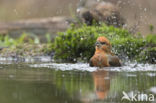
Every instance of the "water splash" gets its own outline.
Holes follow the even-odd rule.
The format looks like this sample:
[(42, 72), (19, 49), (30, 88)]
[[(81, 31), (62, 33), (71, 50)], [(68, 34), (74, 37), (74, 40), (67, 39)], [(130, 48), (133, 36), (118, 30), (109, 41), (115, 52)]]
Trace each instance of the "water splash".
[[(39, 56), (41, 57), (37, 56), (39, 57), (33, 57), (35, 58), (30, 57), (24, 58), (11, 58), (13, 57), (5, 58), (1, 57), (0, 60), (0, 64), (6, 64), (23, 63), (27, 64), (31, 67), (40, 68), (40, 67), (44, 67), (57, 70), (63, 70), (63, 71), (67, 70), (71, 70), (86, 71), (92, 72), (97, 70), (98, 69), (102, 69), (108, 71), (112, 71), (121, 72), (125, 71), (127, 72), (144, 71), (156, 71), (156, 65), (154, 64), (140, 64), (142, 63), (138, 64), (137, 62), (133, 62), (133, 63), (129, 61), (124, 60), (127, 61), (122, 65), (124, 66), (118, 67), (106, 67), (102, 68), (94, 67), (90, 67), (88, 63), (74, 63), (76, 64), (72, 63), (54, 63), (54, 62), (50, 57), (44, 56)], [(152, 74), (146, 74), (149, 76), (154, 75)]]
[(76, 70), (87, 71), (92, 72), (98, 69), (95, 67), (89, 67), (89, 64), (85, 63), (78, 63), (74, 64), (70, 63), (59, 63), (61, 64), (55, 63), (44, 63), (42, 64), (34, 64), (29, 66), (31, 67), (35, 67), (36, 68), (41, 67), (45, 67), (53, 69), (62, 70), (62, 71), (69, 70)]
[(74, 64), (70, 63), (59, 63), (61, 64), (57, 63), (45, 63), (41, 64), (34, 64), (29, 66), (37, 68), (40, 67), (45, 67), (58, 70), (64, 70), (62, 71), (69, 70), (74, 70), (87, 71), (92, 72), (97, 70), (98, 69), (103, 69), (109, 71), (114, 71), (121, 72), (125, 71), (128, 72), (143, 71), (156, 71), (156, 65), (152, 64), (142, 64), (130, 63), (126, 63), (128, 64), (121, 67), (106, 67), (102, 68), (94, 67), (89, 67), (89, 64), (85, 63), (78, 63)]
[(44, 63), (45, 62), (52, 62), (53, 61), (50, 56), (38, 56), (34, 57), (0, 57), (0, 64), (7, 64), (20, 63), (29, 63), (40, 62)]

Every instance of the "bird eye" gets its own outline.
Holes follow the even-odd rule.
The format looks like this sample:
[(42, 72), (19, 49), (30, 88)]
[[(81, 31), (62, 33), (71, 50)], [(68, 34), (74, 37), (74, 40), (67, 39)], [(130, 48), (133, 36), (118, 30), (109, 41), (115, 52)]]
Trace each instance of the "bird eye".
[(103, 45), (107, 43), (105, 42), (99, 42)]

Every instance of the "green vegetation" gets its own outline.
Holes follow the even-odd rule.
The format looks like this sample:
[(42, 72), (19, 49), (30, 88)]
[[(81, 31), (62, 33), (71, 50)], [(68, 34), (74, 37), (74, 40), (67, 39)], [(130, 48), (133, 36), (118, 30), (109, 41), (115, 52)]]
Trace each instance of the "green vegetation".
[[(50, 43), (45, 44), (41, 44), (39, 38), (36, 36), (32, 34), (24, 33), (18, 38), (14, 39), (7, 35), (1, 35), (0, 38), (0, 43), (1, 51), (0, 49), (1, 56), (9, 57), (10, 56), (18, 56), (22, 57), (27, 56), (37, 56), (44, 55), (50, 53), (47, 51), (51, 51), (50, 47), (51, 45)], [(47, 37), (49, 36), (47, 35), (46, 35)], [(47, 41), (49, 42), (49, 40)]]
[(149, 25), (149, 28), (152, 33), (154, 30), (154, 26), (153, 25)]
[(143, 52), (142, 50), (138, 57), (137, 60), (141, 62), (147, 62), (152, 63), (156, 63), (156, 35), (152, 34), (150, 34), (145, 38), (147, 43), (146, 42), (146, 46), (144, 46)]
[(39, 44), (40, 42), (40, 41), (37, 36), (33, 35), (34, 34), (23, 33), (19, 38), (15, 39), (12, 38), (8, 35), (0, 35), (0, 46), (6, 47), (11, 46), (17, 46), (19, 44), (29, 43), (32, 44)]
[(121, 58), (127, 58), (131, 60), (136, 60), (140, 62), (144, 62), (155, 63), (156, 57), (156, 35), (150, 33), (147, 37), (143, 38), (140, 34), (136, 34), (135, 36), (127, 31), (127, 30), (119, 28), (116, 28), (112, 26), (107, 26), (103, 24), (100, 26), (95, 26), (97, 25), (91, 26), (83, 25), (80, 27), (76, 27), (75, 25), (71, 25), (71, 26), (67, 31), (58, 33), (58, 35), (54, 40), (54, 42), (51, 41), (51, 38), (49, 34), (45, 35), (47, 39), (47, 43), (40, 43), (40, 41), (38, 37), (32, 34), (24, 33), (18, 38), (14, 39), (6, 35), (1, 35), (0, 38), (1, 56), (31, 56), (46, 55), (55, 52), (54, 54), (54, 58), (56, 61), (67, 62), (73, 62), (82, 61), (86, 62), (93, 56), (95, 49), (94, 44), (96, 41), (97, 37), (101, 36), (105, 36), (106, 37), (111, 41), (112, 47), (112, 52), (119, 56)]
[[(140, 61), (144, 60), (145, 62), (145, 59), (141, 56), (140, 55), (142, 51), (146, 50), (145, 47), (151, 48), (154, 53), (155, 51), (156, 50), (152, 48), (154, 47), (151, 47), (151, 44), (154, 45), (156, 44), (155, 41), (155, 35), (150, 34), (147, 38), (143, 38), (141, 35), (137, 34), (135, 37), (134, 35), (129, 33), (127, 30), (123, 29), (116, 28), (112, 26), (100, 25), (102, 26), (88, 26), (84, 25), (79, 28), (78, 28), (73, 25), (65, 32), (61, 32), (55, 39), (55, 40), (53, 44), (53, 49), (55, 52), (55, 56), (53, 57), (57, 60), (60, 59), (66, 61), (76, 61), (80, 59), (81, 60), (87, 61), (93, 54), (95, 50), (94, 48), (94, 44), (98, 36), (104, 36), (108, 38), (111, 42), (112, 46), (112, 49), (115, 54), (125, 58), (125, 56), (132, 60), (136, 60)], [(145, 52), (149, 55), (151, 55), (151, 52)], [(154, 60), (156, 57), (156, 56), (154, 56)]]

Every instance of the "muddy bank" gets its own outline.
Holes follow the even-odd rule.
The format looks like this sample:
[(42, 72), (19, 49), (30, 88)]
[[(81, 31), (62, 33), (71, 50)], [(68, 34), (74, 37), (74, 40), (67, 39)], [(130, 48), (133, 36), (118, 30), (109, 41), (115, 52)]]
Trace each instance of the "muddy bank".
[(70, 17), (66, 17), (62, 16), (62, 17), (43, 18), (44, 19), (34, 19), (24, 20), (13, 22), (6, 23), (2, 22), (0, 24), (0, 34), (8, 34), (12, 37), (17, 38), (15, 37), (20, 37), (18, 36), (25, 32), (28, 33), (32, 33), (38, 36), (43, 42), (45, 39), (45, 34), (49, 33), (50, 35), (51, 33), (52, 38), (55, 37), (57, 32), (61, 32), (66, 30), (69, 26), (69, 25), (68, 21), (69, 23), (71, 19)]

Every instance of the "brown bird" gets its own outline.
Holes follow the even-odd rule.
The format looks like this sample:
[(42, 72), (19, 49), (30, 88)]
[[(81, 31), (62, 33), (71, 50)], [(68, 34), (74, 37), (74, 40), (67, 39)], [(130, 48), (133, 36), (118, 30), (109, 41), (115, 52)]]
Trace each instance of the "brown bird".
[(102, 67), (106, 67), (115, 66), (115, 67), (117, 66), (121, 66), (121, 64), (119, 58), (112, 53), (111, 50), (111, 46), (110, 42), (106, 37), (102, 36), (100, 36), (99, 38), (98, 36), (96, 43), (95, 42), (96, 48), (95, 46), (96, 50), (93, 56), (90, 60), (90, 66)]

